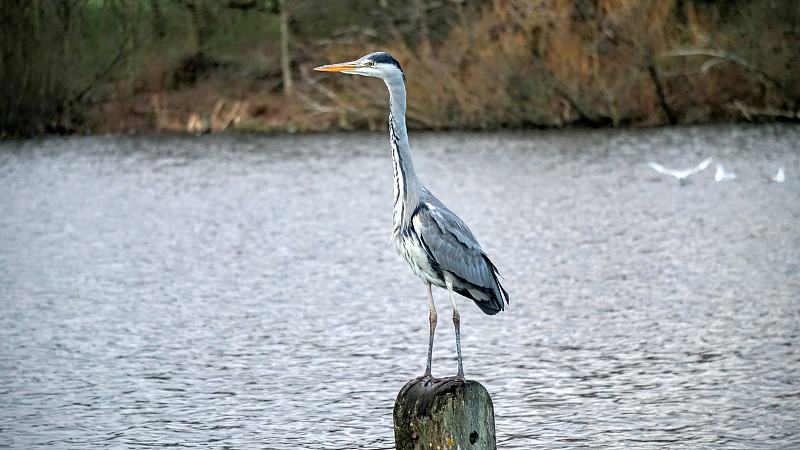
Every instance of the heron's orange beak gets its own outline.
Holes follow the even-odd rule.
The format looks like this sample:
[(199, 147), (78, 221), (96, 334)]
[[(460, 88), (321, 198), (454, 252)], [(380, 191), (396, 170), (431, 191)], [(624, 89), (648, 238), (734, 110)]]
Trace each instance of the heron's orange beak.
[(357, 65), (353, 62), (345, 62), (347, 63), (342, 63), (327, 65), (322, 66), (312, 69), (316, 71), (331, 72), (348, 72), (356, 69)]

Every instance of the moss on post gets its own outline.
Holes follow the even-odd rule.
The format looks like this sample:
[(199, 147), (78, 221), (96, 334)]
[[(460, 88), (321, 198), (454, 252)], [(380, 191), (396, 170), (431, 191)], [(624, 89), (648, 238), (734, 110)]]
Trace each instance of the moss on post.
[(426, 382), (419, 379), (412, 380), (403, 387), (398, 395), (394, 409), (395, 450), (405, 450), (496, 449), (496, 442), (492, 401), (486, 389), (478, 382), (444, 378)]

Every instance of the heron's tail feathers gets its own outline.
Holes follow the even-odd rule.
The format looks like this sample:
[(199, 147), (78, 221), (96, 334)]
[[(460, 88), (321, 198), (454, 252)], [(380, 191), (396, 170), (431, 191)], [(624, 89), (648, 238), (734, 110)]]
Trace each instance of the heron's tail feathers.
[(509, 299), (507, 291), (502, 286), (498, 278), (500, 273), (486, 255), (482, 255), (492, 276), (492, 286), (474, 286), (474, 288), (462, 289), (457, 290), (458, 293), (473, 300), (480, 309), (487, 315), (494, 315), (503, 310), (505, 305), (509, 303)]
[(490, 301), (483, 301), (473, 300), (476, 304), (485, 314), (490, 315), (494, 315), (503, 310), (504, 309), (502, 306), (498, 307), (498, 303)]
[(490, 303), (493, 307), (494, 313), (489, 313), (482, 306), (481, 309), (487, 314), (495, 314), (500, 311), (504, 310), (504, 305), (509, 303), (508, 293), (502, 286), (499, 280), (500, 275), (498, 270), (485, 254), (484, 259), (490, 270), (494, 284), (493, 289), (492, 301), (486, 303)]

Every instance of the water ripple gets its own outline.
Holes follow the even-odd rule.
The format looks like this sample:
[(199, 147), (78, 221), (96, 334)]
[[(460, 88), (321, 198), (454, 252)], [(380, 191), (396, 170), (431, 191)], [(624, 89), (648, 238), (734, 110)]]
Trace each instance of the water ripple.
[[(86, 448), (163, 446), (257, 448), (393, 448), (392, 407), (400, 386), (424, 370), (428, 311), (423, 287), (386, 243), (390, 233), (391, 167), (384, 134), (338, 134), (305, 136), (77, 137), (0, 143), (0, 427), (0, 446)], [(420, 134), (412, 137), (418, 172), (432, 190), (468, 222), (503, 273), (513, 301), (506, 313), (489, 318), (465, 301), (461, 310), (466, 376), (484, 383), (494, 399), (499, 447), (506, 449), (597, 447), (620, 448), (687, 447), (787, 448), (800, 447), (800, 282), (797, 277), (800, 236), (799, 128), (788, 126), (720, 126), (716, 127), (488, 134)], [(709, 173), (683, 188), (648, 169), (647, 159), (687, 165), (711, 155), (740, 176), (735, 182), (716, 184)], [(456, 371), (446, 295), (439, 291), (440, 316), (433, 373), (448, 376)], [(772, 186), (761, 179), (780, 165), (786, 166), (787, 183)]]

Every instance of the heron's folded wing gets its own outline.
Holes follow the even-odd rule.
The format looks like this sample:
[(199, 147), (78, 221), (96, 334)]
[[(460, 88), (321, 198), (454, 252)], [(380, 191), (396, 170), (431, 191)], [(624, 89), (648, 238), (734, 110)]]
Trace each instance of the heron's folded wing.
[(471, 283), (483, 287), (490, 288), (494, 285), (492, 272), (485, 260), (483, 250), (465, 223), (457, 216), (448, 209), (441, 206), (422, 205), (417, 211), (413, 219), (426, 250), (441, 268)]

